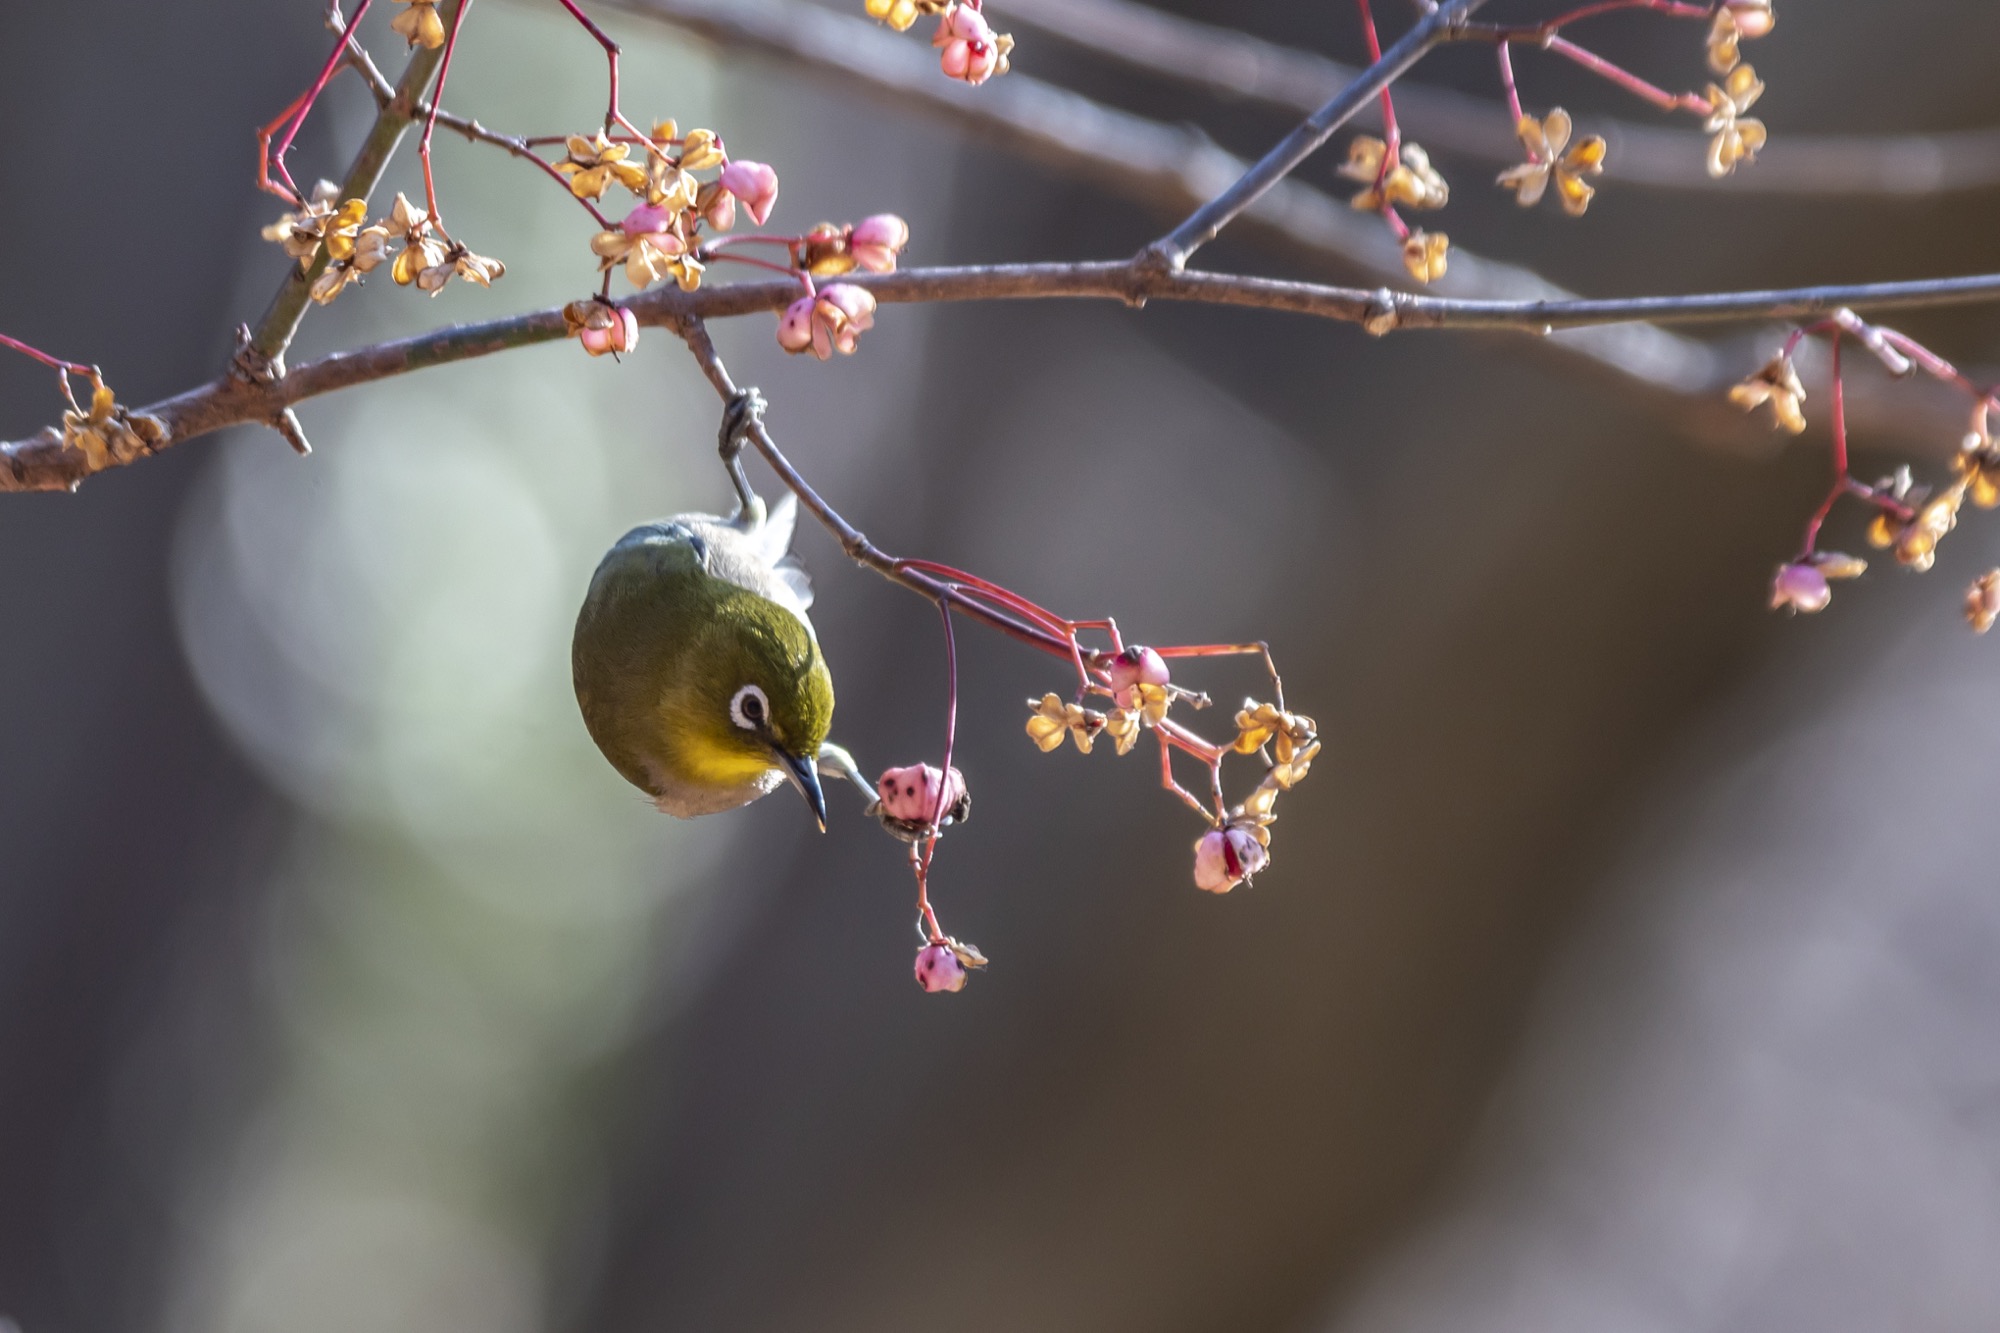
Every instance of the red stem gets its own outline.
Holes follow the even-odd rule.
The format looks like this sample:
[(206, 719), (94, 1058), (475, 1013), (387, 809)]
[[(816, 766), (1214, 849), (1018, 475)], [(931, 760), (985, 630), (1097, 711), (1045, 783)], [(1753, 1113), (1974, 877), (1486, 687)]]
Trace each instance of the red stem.
[(1849, 482), (1847, 441), (1844, 414), (1844, 397), (1841, 364), (1841, 346), (1842, 330), (1835, 326), (1831, 336), (1831, 363), (1832, 442), (1835, 479), (1829, 492), (1806, 526), (1801, 558), (1813, 555), (1820, 529), (1839, 497), (1847, 491)]
[[(365, 14), (373, 0), (359, 0), (354, 16), (346, 22), (334, 49), (327, 59), (313, 85), (288, 111), (292, 120), (274, 154), (269, 158), (260, 172), (260, 185), (269, 190), (268, 167), (275, 164), (293, 207), (303, 207), (305, 200), (289, 173), (284, 160), (304, 119), (345, 57), (355, 26)], [(268, 146), (268, 126), (265, 134), (259, 137), (262, 145)]]
[(1512, 119), (1511, 125), (1516, 128), (1525, 117), (1517, 87), (1511, 59), (1511, 45), (1505, 41), (1496, 45), (1497, 56), (1501, 80)]
[(93, 372), (91, 367), (62, 360), (7, 335), (0, 333), (0, 345), (62, 372), (87, 376)]
[(443, 237), (451, 239), (443, 224), (435, 191), (432, 168), (431, 143), (438, 112), (441, 108), (450, 66), (462, 23), (474, 0), (462, 0), (454, 15), (447, 37), (428, 116), (419, 146), (430, 224)]
[(1545, 48), (1575, 62), (1659, 108), (1668, 111), (1685, 111), (1707, 116), (1714, 110), (1706, 98), (1696, 94), (1673, 94), (1642, 79), (1619, 66), (1561, 37), (1552, 37), (1545, 44)]

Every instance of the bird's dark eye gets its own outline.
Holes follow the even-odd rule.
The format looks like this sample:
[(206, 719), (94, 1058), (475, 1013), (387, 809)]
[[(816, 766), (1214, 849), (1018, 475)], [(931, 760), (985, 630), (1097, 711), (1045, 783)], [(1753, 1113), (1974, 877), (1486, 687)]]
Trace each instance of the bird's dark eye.
[(765, 725), (769, 714), (768, 698), (760, 687), (752, 684), (741, 687), (731, 699), (730, 710), (732, 721), (740, 728), (748, 730), (759, 730)]

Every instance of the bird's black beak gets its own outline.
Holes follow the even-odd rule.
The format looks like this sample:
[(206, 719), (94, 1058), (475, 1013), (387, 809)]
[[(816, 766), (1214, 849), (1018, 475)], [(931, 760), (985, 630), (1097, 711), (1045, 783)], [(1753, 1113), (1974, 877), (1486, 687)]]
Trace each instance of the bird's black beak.
[(804, 797), (812, 811), (820, 831), (825, 833), (827, 811), (825, 797), (816, 767), (816, 760), (800, 757), (779, 751), (777, 756), (787, 776)]

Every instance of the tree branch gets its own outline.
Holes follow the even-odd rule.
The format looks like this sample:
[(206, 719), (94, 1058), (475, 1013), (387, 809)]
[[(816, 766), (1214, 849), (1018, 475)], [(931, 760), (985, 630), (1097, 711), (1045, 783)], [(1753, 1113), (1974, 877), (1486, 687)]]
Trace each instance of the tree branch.
[[(935, 63), (922, 50), (869, 22), (786, 0), (610, 0), (623, 9), (669, 22), (731, 48), (773, 55), (820, 73), (843, 92), (874, 92), (901, 112), (930, 112), (1101, 188), (1175, 214), (1199, 206), (1241, 175), (1247, 165), (1194, 130), (1166, 125), (1108, 107), (1016, 71), (977, 89), (939, 78)], [(1329, 195), (1294, 180), (1280, 181), (1234, 224), (1250, 240), (1334, 274), (1399, 283), (1408, 281), (1400, 247), (1384, 226)], [(1734, 361), (1693, 340), (1641, 325), (1580, 331), (1539, 345), (1674, 401), (1711, 393), (1727, 378)], [(1515, 301), (1570, 299), (1575, 295), (1527, 270), (1453, 247), (1450, 274), (1434, 289), (1451, 296)]]
[(1193, 212), (1172, 231), (1146, 249), (1155, 261), (1177, 272), (1200, 246), (1205, 244), (1310, 156), (1337, 130), (1416, 63), (1455, 26), (1483, 5), (1487, 0), (1441, 0), (1414, 27), (1229, 186)]
[[(1059, 656), (1070, 657), (1072, 645), (990, 606), (968, 598), (883, 552), (820, 496), (782, 453), (761, 418), (754, 423), (747, 437), (783, 483), (836, 539), (850, 559), (942, 606), (947, 605), (1024, 643)], [(666, 322), (685, 341), (706, 376), (726, 403), (736, 398), (738, 389), (724, 366), (700, 316), (669, 317)], [(1087, 649), (1078, 649), (1085, 661), (1095, 665), (1100, 654)]]
[[(2000, 129), (1990, 128), (1905, 135), (1781, 135), (1760, 151), (1754, 168), (1718, 180), (1706, 172), (1699, 134), (1592, 115), (1589, 127), (1610, 140), (1612, 183), (1658, 188), (1795, 196), (1903, 197), (1984, 190), (2000, 184)], [(1305, 51), (1289, 49), (1237, 30), (1187, 19), (1134, 0), (999, 0), (993, 7), (1010, 18), (1099, 57), (1230, 100), (1255, 102), (1298, 115), (1316, 108), (1359, 74), (1357, 68)], [(1405, 81), (1396, 86), (1397, 111), (1405, 133), (1430, 148), (1503, 165), (1517, 163), (1521, 152), (1508, 111), (1499, 104), (1444, 88)], [(1367, 107), (1357, 119), (1379, 129), (1379, 114)]]
[[(1139, 307), (1154, 299), (1277, 310), (1357, 324), (1377, 336), (1401, 329), (1502, 330), (1534, 334), (1647, 319), (1666, 323), (1804, 317), (1842, 307), (1869, 311), (2000, 300), (2000, 273), (1922, 281), (1609, 300), (1519, 301), (1467, 300), (1194, 271), (1166, 272), (1137, 257), (1116, 261), (920, 269), (885, 275), (851, 274), (842, 280), (866, 287), (883, 303), (1069, 298), (1108, 299)], [(142, 409), (163, 427), (164, 435), (149, 454), (238, 423), (271, 423), (299, 401), (430, 367), (565, 338), (567, 331), (560, 309), (552, 308), (336, 353), (295, 368), (282, 379), (263, 384), (230, 374)], [(624, 302), (643, 324), (685, 329), (689, 320), (780, 311), (798, 296), (797, 283), (776, 281), (701, 288), (691, 293), (663, 287)], [(52, 428), (26, 440), (0, 445), (0, 491), (70, 490), (99, 468)]]
[[(419, 48), (413, 51), (392, 99), (380, 105), (378, 115), (341, 184), (341, 198), (369, 198), (381, 178), (405, 131), (417, 118), (420, 99), (441, 58), (442, 51)], [(237, 371), (248, 378), (266, 380), (284, 376), (284, 356), (308, 308), (310, 287), (329, 261), (323, 250), (309, 268), (292, 267), (265, 313), (237, 354)], [(459, 0), (446, 0), (444, 17), (449, 21)], [(348, 36), (343, 28), (337, 33), (344, 42)]]

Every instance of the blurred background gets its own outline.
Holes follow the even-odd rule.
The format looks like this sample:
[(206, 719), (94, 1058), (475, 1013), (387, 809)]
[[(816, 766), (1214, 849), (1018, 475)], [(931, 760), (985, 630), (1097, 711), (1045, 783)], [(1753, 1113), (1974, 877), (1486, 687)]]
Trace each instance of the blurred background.
[[(1358, 330), (1254, 312), (1041, 304), (886, 309), (851, 362), (788, 361), (761, 317), (717, 330), (733, 372), (771, 397), (773, 430), (820, 489), (889, 550), (950, 561), (1153, 643), (1265, 636), (1328, 749), (1277, 827), (1272, 869), (1222, 900), (1191, 887), (1191, 824), (1140, 757), (1041, 755), (1021, 735), (1022, 698), (1063, 684), (1056, 664), (965, 627), (959, 752), (978, 810), (942, 847), (935, 884), (946, 924), (996, 960), (960, 996), (925, 997), (912, 985), (908, 871), (841, 789), (824, 838), (787, 795), (696, 825), (661, 818), (589, 746), (568, 685), (568, 626), (598, 553), (636, 521), (726, 502), (712, 394), (664, 332), (621, 365), (551, 345), (306, 403), (309, 460), (257, 430), (204, 441), (63, 496), (9, 497), (0, 520), (0, 1315), (28, 1333), (368, 1330), (1371, 1330), (1990, 1329), (2000, 1317), (2000, 906), (1989, 833), (2000, 763), (1999, 652), (1958, 621), (1964, 582), (2000, 557), (2000, 531), (1974, 518), (1923, 580), (1879, 569), (1812, 620), (1768, 615), (1764, 584), (1825, 485), (1823, 433), (1781, 448), (1514, 340)], [(144, 403), (213, 374), (287, 262), (254, 233), (279, 210), (251, 188), (252, 130), (303, 87), (328, 44), (318, 3), (102, 4), (0, 10), (0, 329), (104, 369), (125, 402)], [(889, 100), (612, 14), (633, 114), (714, 126), (785, 181), (775, 226), (902, 212), (918, 264), (1127, 254), (1162, 227), (1158, 213)], [(1453, 241), (1594, 295), (1925, 276), (2000, 266), (1990, 192), (1834, 201), (1620, 187), (1617, 152), (1581, 224), (1482, 188), (1492, 164), (1445, 155)], [(1957, 3), (1790, 3), (1756, 59), (1773, 134), (1974, 128), (1997, 119), (1987, 64), (2000, 13)], [(382, 282), (310, 317), (293, 357), (579, 296), (586, 220), (522, 165), (439, 134), (439, 173), (455, 231), (510, 267), (491, 293), (457, 285), (435, 303)], [(816, 530), (801, 532), (841, 698), (836, 730), (869, 770), (934, 754), (942, 739), (943, 661), (933, 608), (856, 569)], [(496, 0), (471, 16), (447, 102), (497, 128), (584, 128), (602, 107), (600, 52), (555, 6)], [(1024, 28), (1015, 68), (1255, 154), (1286, 118), (1138, 76)], [(1350, 61), (1362, 50), (1345, 6), (1178, 0), (1172, 10)], [(1676, 88), (1702, 78), (1695, 26), (1606, 19), (1592, 43)], [(373, 107), (343, 78), (293, 155), (299, 178), (341, 174)], [(1529, 52), (1519, 62), (1530, 103), (1643, 120), (1646, 110)], [(1992, 361), (2000, 311), (1975, 307), (1896, 321), (1966, 363)], [(30, 434), (56, 413), (45, 370), (0, 361), (0, 438)], [(1204, 261), (1267, 272), (1352, 277), (1232, 239)], [(1424, 80), (1491, 97), (1490, 52), (1448, 50)], [(1198, 681), (1226, 700), (1258, 686), (1251, 667), (1218, 663)], [(1328, 189), (1344, 137), (1301, 173)], [(1860, 439), (1864, 474), (1899, 459)]]

